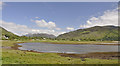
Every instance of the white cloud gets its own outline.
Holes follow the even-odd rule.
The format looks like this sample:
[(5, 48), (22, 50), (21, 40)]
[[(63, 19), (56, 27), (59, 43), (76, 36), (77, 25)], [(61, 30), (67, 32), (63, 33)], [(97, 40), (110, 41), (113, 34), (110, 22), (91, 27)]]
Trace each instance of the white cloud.
[(89, 24), (92, 24), (88, 19), (87, 24), (91, 25)]
[(111, 25), (118, 26), (118, 9), (113, 9), (115, 10), (109, 10), (105, 11), (103, 15), (102, 16), (94, 17), (93, 17), (86, 21), (88, 22), (84, 25), (80, 25), (80, 27), (87, 28), (95, 26), (100, 26)]
[(66, 29), (71, 31), (75, 29), (71, 27), (67, 27)]
[(55, 23), (51, 21), (47, 22), (43, 19), (41, 20), (32, 20), (31, 18), (31, 21), (36, 23), (37, 25), (37, 26), (46, 28), (50, 29), (61, 30), (61, 28), (56, 27), (56, 24)]
[(29, 26), (16, 24), (12, 22), (10, 22), (0, 21), (0, 26), (8, 30), (9, 31), (14, 33), (15, 34), (20, 35), (18, 36), (24, 35), (30, 33), (43, 33), (52, 34), (56, 36), (59, 36), (57, 35), (64, 33), (62, 31), (60, 32), (56, 31), (52, 29), (34, 29), (27, 27)]
[(44, 27), (51, 28), (55, 28), (56, 26), (56, 24), (55, 23), (51, 21), (47, 23), (46, 21), (42, 19), (43, 20), (32, 20), (40, 27)]
[(56, 28), (56, 30), (61, 30), (61, 28)]
[(34, 17), (37, 19), (39, 19), (39, 17)]

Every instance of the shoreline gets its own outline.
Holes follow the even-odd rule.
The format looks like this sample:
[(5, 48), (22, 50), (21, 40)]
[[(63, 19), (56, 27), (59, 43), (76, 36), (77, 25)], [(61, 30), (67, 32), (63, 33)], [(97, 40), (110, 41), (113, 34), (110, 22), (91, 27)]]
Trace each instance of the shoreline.
[[(41, 43), (53, 44), (62, 44), (66, 45), (64, 44), (75, 45), (120, 45), (117, 43), (110, 44), (108, 43), (74, 43), (76, 44), (72, 43), (74, 44), (70, 43), (60, 43), (48, 42), (43, 42)], [(36, 42), (34, 43), (38, 43), (40, 42)]]
[[(92, 53), (80, 54), (76, 54), (62, 53), (55, 53), (63, 57), (68, 57), (75, 58), (79, 58), (83, 60), (83, 62), (85, 58), (98, 59), (109, 59), (107, 60), (114, 59), (118, 59), (120, 56), (119, 57), (119, 52), (96, 52)], [(11, 47), (12, 49), (17, 50), (28, 52), (41, 53), (49, 53), (47, 52), (39, 52), (32, 50), (21, 50), (17, 48), (19, 47), (23, 47), (21, 45), (17, 45), (20, 43), (15, 43), (17, 44), (13, 44), (15, 45)], [(22, 43), (26, 43), (24, 42), (19, 42)]]
[(30, 42), (26, 41), (28, 42), (22, 42), (25, 43), (40, 43), (53, 44), (62, 44), (75, 45), (120, 45), (120, 43), (118, 42), (113, 42), (115, 41), (109, 42), (110, 41), (106, 42), (107, 41), (103, 42), (90, 41), (87, 42), (87, 41), (74, 42), (70, 41), (71, 42), (64, 42), (58, 41), (60, 42), (56, 42), (48, 41), (50, 42), (46, 41), (28, 41)]

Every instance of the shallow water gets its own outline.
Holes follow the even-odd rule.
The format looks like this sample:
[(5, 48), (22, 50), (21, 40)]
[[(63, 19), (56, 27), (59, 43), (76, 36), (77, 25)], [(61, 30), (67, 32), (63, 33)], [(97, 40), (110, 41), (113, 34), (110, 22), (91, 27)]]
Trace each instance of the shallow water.
[(18, 44), (22, 46), (23, 47), (18, 47), (18, 49), (23, 50), (31, 50), (39, 52), (45, 52), (60, 53), (65, 53), (78, 54), (82, 54), (94, 52), (118, 52), (118, 46), (116, 45), (90, 45), (86, 44), (88, 45), (82, 45), (84, 44), (80, 45), (66, 44), (55, 44), (41, 43), (20, 43), (22, 44)]

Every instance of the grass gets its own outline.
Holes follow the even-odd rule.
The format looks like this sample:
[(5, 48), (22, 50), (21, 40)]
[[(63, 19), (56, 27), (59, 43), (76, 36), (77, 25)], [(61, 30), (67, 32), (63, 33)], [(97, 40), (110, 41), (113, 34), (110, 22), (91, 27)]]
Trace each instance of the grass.
[[(101, 59), (94, 59), (86, 58), (85, 61), (83, 61), (79, 58), (62, 57), (56, 53), (40, 53), (30, 52), (18, 50), (8, 48), (6, 47), (11, 47), (15, 45), (13, 44), (24, 42), (29, 42), (27, 41), (2, 41), (2, 43), (5, 48), (2, 49), (2, 63), (5, 64), (117, 64), (118, 62), (118, 60), (116, 59), (112, 60), (108, 60), (104, 59), (105, 60)], [(36, 42), (38, 41), (34, 41), (32, 42)]]

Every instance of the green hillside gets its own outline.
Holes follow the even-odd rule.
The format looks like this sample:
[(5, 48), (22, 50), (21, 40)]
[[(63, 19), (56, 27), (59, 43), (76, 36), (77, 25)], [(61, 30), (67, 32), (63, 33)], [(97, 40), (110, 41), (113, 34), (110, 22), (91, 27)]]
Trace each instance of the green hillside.
[(12, 33), (1, 27), (0, 28), (0, 39), (15, 39), (20, 37)]
[(96, 26), (94, 27), (84, 29), (80, 29), (70, 32), (63, 34), (58, 36), (57, 39), (68, 40), (80, 40), (78, 41), (82, 40), (86, 40), (97, 41), (110, 40), (118, 40), (119, 35), (118, 37), (119, 32), (118, 34), (118, 28), (120, 28), (120, 27), (114, 26)]

